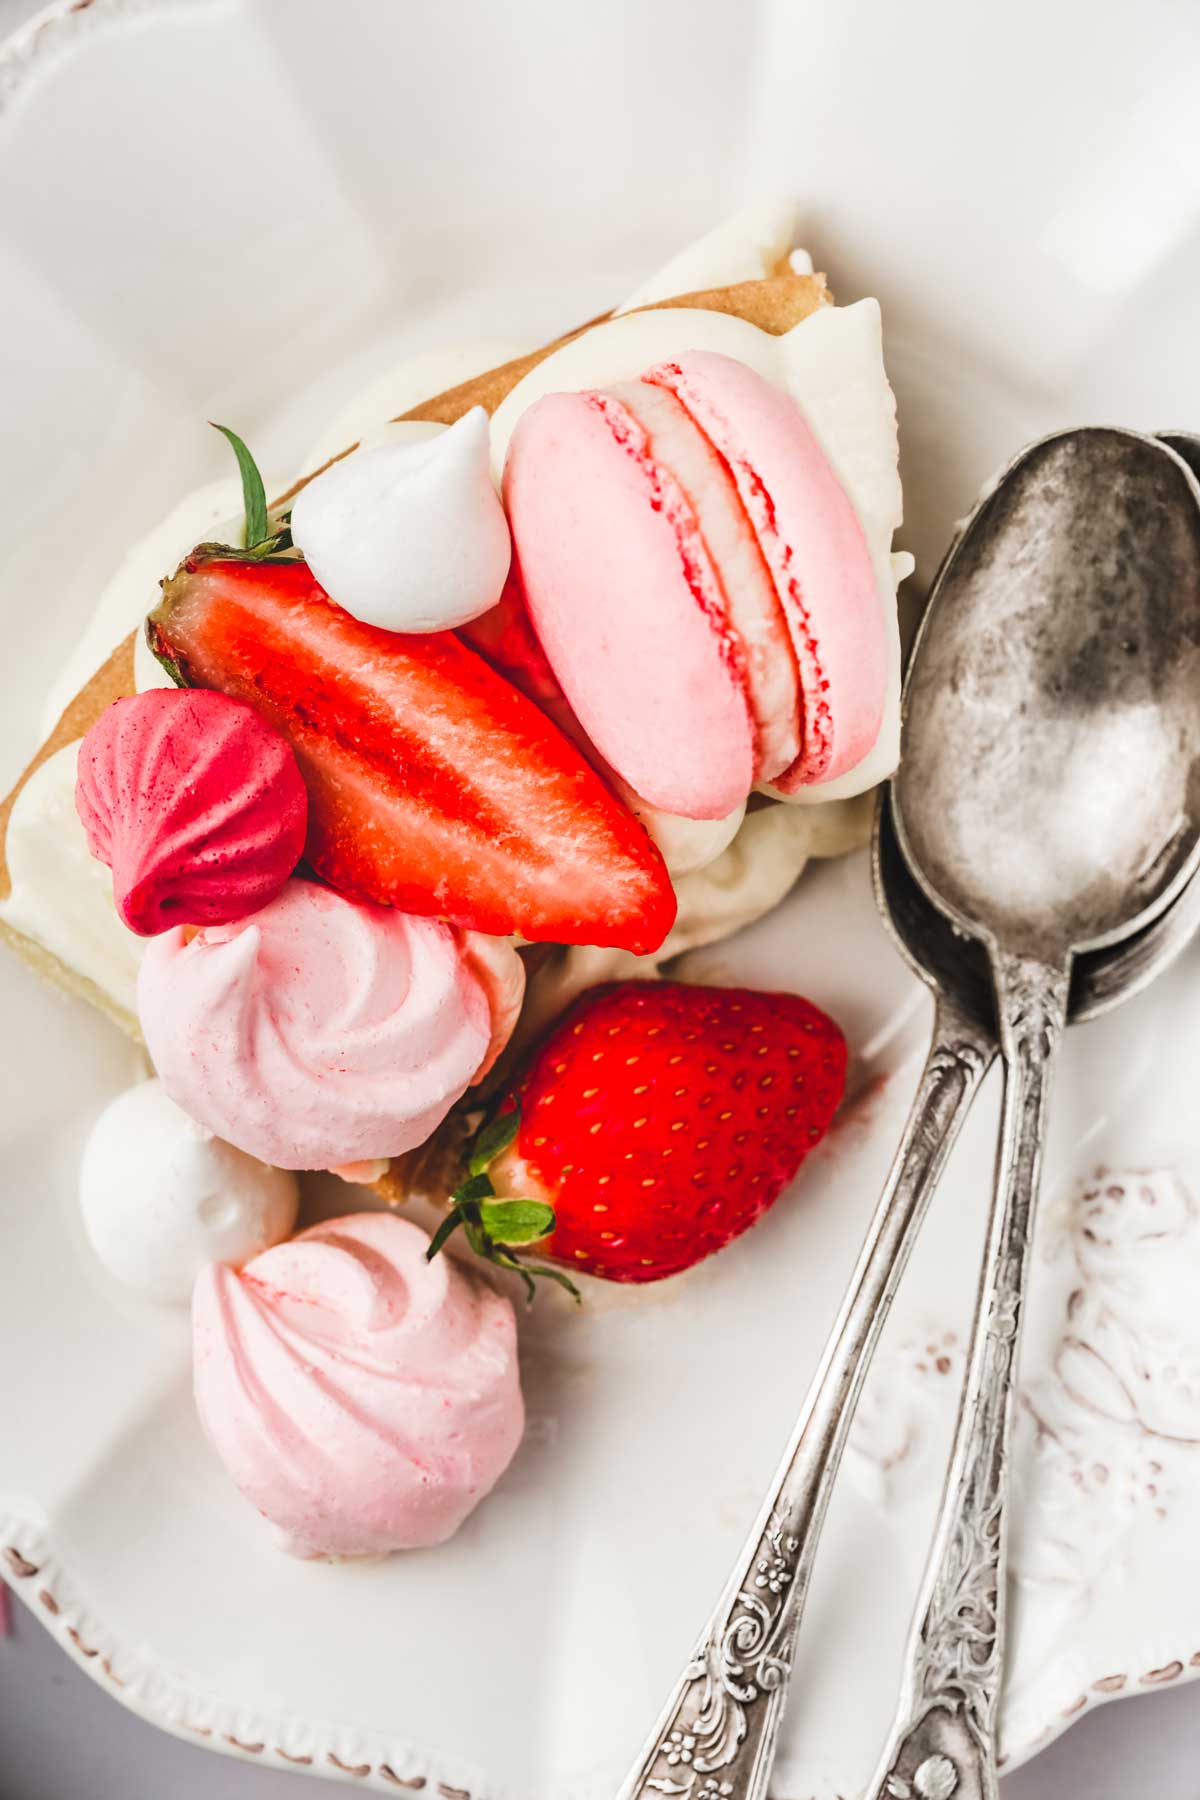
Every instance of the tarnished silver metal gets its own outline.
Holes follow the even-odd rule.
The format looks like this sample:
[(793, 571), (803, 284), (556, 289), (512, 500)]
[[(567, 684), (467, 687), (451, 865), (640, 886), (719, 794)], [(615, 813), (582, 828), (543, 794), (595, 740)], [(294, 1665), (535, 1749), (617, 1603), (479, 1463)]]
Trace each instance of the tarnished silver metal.
[(995, 1738), (1004, 1634), (1004, 1536), (1009, 1424), (1023, 1291), (1040, 1173), (1052, 1059), (1065, 1021), (1069, 982), (1066, 968), (1048, 981), (1043, 965), (1007, 958), (1000, 979), (1004, 996), (1003, 1043), (1006, 1066), (1006, 1101), (997, 1180), (999, 1201), (993, 1208), (986, 1263), (987, 1275), (977, 1315), (960, 1420), (941, 1516), (930, 1556), (918, 1630), (912, 1638), (894, 1738), (887, 1753), (880, 1794), (894, 1800), (924, 1799), (933, 1768), (944, 1792), (961, 1800), (996, 1800)]
[(933, 1040), (905, 1133), (840, 1313), (772, 1491), (727, 1589), (622, 1794), (631, 1797), (651, 1793), (701, 1800), (735, 1800), (765, 1793), (800, 1619), (825, 1510), (864, 1374), (912, 1243), (950, 1148), (997, 1047), (990, 1027), (945, 997), (938, 1004)]
[[(836, 1323), (770, 1493), (730, 1580), (622, 1792), (622, 1800), (654, 1793), (696, 1800), (759, 1800), (766, 1791), (798, 1630), (821, 1527), (861, 1384), (922, 1219), (959, 1128), (999, 1045), (987, 949), (956, 925), (917, 882), (898, 846), (887, 792), (877, 814), (872, 866), (881, 913), (904, 956), (936, 995), (933, 1041), (904, 1135)], [(1176, 905), (1119, 944), (1108, 944), (1075, 960), (1069, 991), (1054, 990), (1074, 1021), (1103, 1011), (1145, 984), (1180, 951), (1200, 923), (1200, 881), (1189, 885)], [(893, 1789), (917, 1800), (947, 1800), (960, 1782), (961, 1761), (931, 1749)], [(972, 1553), (970, 1567), (985, 1570), (989, 1559)], [(992, 1622), (987, 1629), (999, 1655), (999, 1634)]]
[[(996, 1189), (967, 1377), (943, 1503), (908, 1650), (898, 1713), (873, 1791), (882, 1800), (923, 1800), (931, 1782), (954, 1800), (998, 1800), (996, 1725), (1004, 1646), (1006, 1508), (1011, 1416), (1023, 1297), (1041, 1169), (1051, 1075), (1068, 1010), (1072, 970), (1081, 952), (1114, 945), (1169, 918), (1166, 910), (1195, 875), (1200, 834), (1200, 488), (1179, 456), (1136, 434), (1095, 429), (1058, 434), (1023, 453), (974, 516), (936, 582), (906, 685), (906, 757), (892, 792), (899, 846), (929, 900), (983, 947), (990, 963), (1006, 1082)], [(986, 844), (954, 789), (960, 781), (987, 824)], [(938, 733), (960, 753), (954, 777), (931, 745)]]

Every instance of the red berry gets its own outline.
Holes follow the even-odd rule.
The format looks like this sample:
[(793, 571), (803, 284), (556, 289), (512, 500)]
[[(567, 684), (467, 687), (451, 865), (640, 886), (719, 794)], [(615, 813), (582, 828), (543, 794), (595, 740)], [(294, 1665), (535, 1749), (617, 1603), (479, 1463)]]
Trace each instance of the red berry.
[(556, 1230), (537, 1250), (568, 1267), (619, 1281), (650, 1281), (685, 1270), (733, 1240), (770, 1208), (812, 1147), (824, 1136), (844, 1092), (847, 1046), (835, 1022), (798, 995), (651, 982), (625, 982), (592, 989), (560, 1020), (504, 1103), (522, 1106), (517, 1140), (488, 1169), (496, 1191), (546, 1200), (556, 1210)]
[(645, 954), (660, 946), (675, 917), (675, 897), (662, 860), (642, 828), (540, 709), (451, 633), (399, 635), (359, 622), (333, 603), (304, 564), (196, 554), (164, 586), (164, 600), (149, 622), (152, 645), (190, 685), (215, 688), (251, 703), (292, 744), (309, 792), (308, 860), (332, 885), (352, 895), (497, 935), (520, 932), (526, 939), (614, 946)]
[(516, 568), (510, 571), (500, 598), (495, 606), (460, 628), (460, 633), (481, 656), (538, 705), (553, 707), (563, 703), (562, 691), (533, 627)]

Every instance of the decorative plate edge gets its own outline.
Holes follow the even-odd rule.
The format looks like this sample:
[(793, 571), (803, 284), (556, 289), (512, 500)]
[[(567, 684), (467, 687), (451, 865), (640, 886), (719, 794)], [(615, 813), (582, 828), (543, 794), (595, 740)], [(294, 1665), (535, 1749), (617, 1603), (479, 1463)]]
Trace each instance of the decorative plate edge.
[[(338, 1729), (259, 1713), (202, 1694), (130, 1649), (88, 1607), (45, 1533), (28, 1519), (10, 1511), (0, 1513), (0, 1576), (81, 1668), (131, 1711), (167, 1732), (225, 1754), (361, 1785), (382, 1793), (420, 1793), (433, 1800), (503, 1800), (501, 1793), (487, 1789), (477, 1769), (451, 1765), (409, 1743), (348, 1736)], [(589, 1800), (582, 1792), (562, 1800)]]
[[(45, 1534), (27, 1518), (0, 1512), (0, 1575), (80, 1667), (131, 1711), (159, 1728), (217, 1752), (362, 1786), (381, 1793), (417, 1792), (429, 1800), (505, 1800), (501, 1791), (489, 1789), (477, 1770), (445, 1765), (435, 1756), (401, 1740), (384, 1745), (375, 1739), (350, 1740), (335, 1728), (248, 1711), (226, 1700), (207, 1698), (132, 1652), (87, 1608)], [(1011, 1770), (1040, 1752), (1087, 1712), (1100, 1705), (1200, 1677), (1199, 1651), (1136, 1675), (1114, 1672), (1092, 1681), (1071, 1704), (1059, 1708), (1038, 1733), (1000, 1758), (1002, 1768)], [(555, 1789), (555, 1800), (596, 1800), (594, 1785)], [(775, 1800), (817, 1800), (817, 1796), (779, 1795)]]
[(63, 53), (104, 28), (155, 13), (161, 16), (222, 4), (224, 0), (52, 0), (7, 37), (0, 38), (0, 120), (24, 95), (33, 80)]

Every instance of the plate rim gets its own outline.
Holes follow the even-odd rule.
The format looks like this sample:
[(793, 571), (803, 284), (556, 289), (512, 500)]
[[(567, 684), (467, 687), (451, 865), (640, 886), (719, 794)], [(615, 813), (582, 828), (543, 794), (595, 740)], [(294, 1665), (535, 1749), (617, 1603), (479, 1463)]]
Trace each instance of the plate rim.
[(211, 1700), (123, 1642), (122, 1637), (88, 1607), (81, 1588), (55, 1547), (51, 1531), (10, 1503), (0, 1510), (0, 1578), (80, 1669), (132, 1713), (165, 1732), (221, 1754), (333, 1780), (353, 1781), (386, 1792), (431, 1790), (443, 1800), (490, 1800), (496, 1790), (436, 1752), (422, 1749), (401, 1738), (386, 1742), (371, 1734), (356, 1735), (353, 1728), (310, 1725), (305, 1719), (242, 1708), (229, 1700)]
[[(500, 1800), (505, 1790), (493, 1788), (482, 1770), (468, 1774), (438, 1751), (422, 1749), (399, 1737), (387, 1743), (373, 1735), (351, 1736), (356, 1728), (315, 1726), (300, 1718), (240, 1708), (229, 1700), (210, 1700), (125, 1644), (106, 1623), (90, 1612), (73, 1575), (54, 1547), (52, 1533), (10, 1503), (0, 1511), (0, 1577), (78, 1666), (133, 1714), (172, 1735), (221, 1754), (389, 1792), (430, 1790), (444, 1800)], [(1060, 1708), (1031, 1739), (1006, 1752), (1000, 1765), (1006, 1774), (1035, 1757), (1086, 1714), (1105, 1704), (1200, 1679), (1200, 1652), (1186, 1652), (1138, 1675), (1116, 1670), (1094, 1681), (1068, 1706)], [(556, 1800), (575, 1800), (571, 1788), (555, 1788)], [(781, 1792), (775, 1800), (803, 1800)]]

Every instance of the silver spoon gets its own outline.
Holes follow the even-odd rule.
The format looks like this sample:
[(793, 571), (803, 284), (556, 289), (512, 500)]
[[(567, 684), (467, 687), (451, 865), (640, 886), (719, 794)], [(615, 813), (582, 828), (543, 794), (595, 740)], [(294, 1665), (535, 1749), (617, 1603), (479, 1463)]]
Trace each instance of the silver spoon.
[[(885, 796), (878, 819), (873, 860), (877, 899), (903, 954), (937, 998), (933, 1038), (906, 1129), (823, 1357), (811, 1384), (775, 1482), (719, 1601), (657, 1724), (621, 1791), (624, 1800), (651, 1794), (758, 1798), (766, 1792), (799, 1625), (824, 1516), (864, 1375), (936, 1183), (978, 1087), (998, 1051), (987, 959), (979, 945), (959, 934), (913, 880), (896, 848)], [(1080, 957), (1071, 990), (1071, 1021), (1092, 1017), (1150, 980), (1180, 951), (1200, 921), (1200, 883), (1195, 883), (1169, 913), (1129, 942)]]
[(1159, 918), (1195, 870), (1200, 843), (1200, 494), (1185, 462), (1137, 434), (1099, 428), (1056, 434), (1022, 453), (977, 512), (936, 582), (914, 649), (905, 695), (905, 757), (892, 789), (897, 844), (919, 886), (954, 926), (979, 940), (990, 966), (1006, 1083), (995, 1193), (970, 1362), (945, 1494), (906, 1661), (900, 1705), (875, 1791), (894, 1800), (997, 1800), (996, 1725), (1003, 1653), (1008, 1436), (1023, 1292), (1040, 1174), (1052, 1067), (1068, 1011), (1072, 967), (1079, 952), (1111, 946)]

